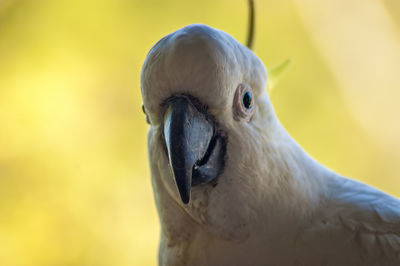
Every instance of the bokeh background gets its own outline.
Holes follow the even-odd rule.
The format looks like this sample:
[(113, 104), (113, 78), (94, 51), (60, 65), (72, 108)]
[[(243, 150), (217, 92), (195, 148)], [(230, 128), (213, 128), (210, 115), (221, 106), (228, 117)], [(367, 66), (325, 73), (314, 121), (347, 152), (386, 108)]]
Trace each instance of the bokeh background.
[[(247, 5), (245, 0), (211, 0), (173, 1), (151, 0), (144, 1), (116, 0), (0, 0), (0, 265), (50, 265), (155, 265), (160, 230), (153, 197), (147, 160), (146, 137), (147, 126), (142, 112), (139, 79), (141, 66), (149, 49), (161, 37), (190, 23), (203, 23), (226, 31), (240, 41), (246, 40)], [(280, 120), (294, 138), (314, 157), (335, 171), (373, 185), (396, 196), (400, 196), (400, 104), (400, 2), (396, 0), (260, 0), (256, 2), (257, 12), (255, 51), (269, 69), (289, 58), (293, 60), (293, 66), (270, 94)]]

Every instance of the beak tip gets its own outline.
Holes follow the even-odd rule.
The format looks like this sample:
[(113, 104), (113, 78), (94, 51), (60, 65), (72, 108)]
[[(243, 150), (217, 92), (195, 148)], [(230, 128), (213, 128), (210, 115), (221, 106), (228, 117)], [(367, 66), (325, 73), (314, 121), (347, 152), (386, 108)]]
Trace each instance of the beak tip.
[(190, 200), (190, 190), (191, 190), (190, 186), (188, 187), (184, 187), (180, 185), (182, 184), (178, 184), (178, 189), (181, 199), (184, 204), (188, 204)]
[(185, 196), (185, 198), (182, 194), (181, 197), (182, 201), (186, 206), (188, 204), (190, 200), (190, 196)]
[[(191, 184), (191, 180), (192, 180), (191, 176), (191, 172), (189, 173), (183, 173), (178, 170), (174, 170), (174, 169), (170, 163), (169, 167), (172, 178), (175, 180), (176, 186), (181, 199), (184, 204), (188, 204), (190, 200)], [(185, 177), (183, 178), (177, 178), (177, 176), (181, 177)]]

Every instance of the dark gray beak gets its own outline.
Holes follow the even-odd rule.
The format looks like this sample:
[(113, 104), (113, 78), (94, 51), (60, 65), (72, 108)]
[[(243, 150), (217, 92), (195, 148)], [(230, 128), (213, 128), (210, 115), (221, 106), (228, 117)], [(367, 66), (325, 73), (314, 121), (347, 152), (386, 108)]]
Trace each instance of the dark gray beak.
[(225, 152), (225, 138), (221, 132), (218, 132), (213, 118), (197, 108), (191, 98), (187, 96), (180, 95), (168, 100), (166, 104), (166, 110), (164, 114), (164, 135), (168, 156), (171, 173), (175, 181), (183, 203), (186, 204), (190, 201), (190, 195), (191, 187), (214, 180), (221, 172), (223, 167)]

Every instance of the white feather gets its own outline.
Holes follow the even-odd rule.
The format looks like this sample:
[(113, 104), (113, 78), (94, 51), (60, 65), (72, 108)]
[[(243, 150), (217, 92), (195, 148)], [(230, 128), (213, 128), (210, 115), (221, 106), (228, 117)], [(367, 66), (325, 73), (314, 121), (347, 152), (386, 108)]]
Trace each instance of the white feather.
[[(400, 201), (373, 188), (355, 181), (343, 178), (322, 166), (307, 155), (291, 138), (277, 120), (265, 89), (267, 77), (264, 65), (252, 52), (225, 33), (203, 25), (190, 25), (163, 38), (150, 51), (144, 64), (141, 77), (141, 86), (144, 104), (151, 123), (148, 135), (149, 155), (153, 186), (162, 229), (159, 256), (159, 265), (365, 265), (400, 265)], [(228, 133), (227, 154), (224, 172), (218, 177), (218, 185), (214, 187), (207, 184), (193, 187), (190, 203), (186, 205), (182, 204), (173, 179), (170, 174), (162, 136), (162, 102), (172, 95), (180, 93), (190, 94), (207, 105), (223, 130)], [(233, 120), (232, 103), (236, 87), (241, 81), (249, 84), (253, 88), (255, 101), (255, 113), (250, 123)]]

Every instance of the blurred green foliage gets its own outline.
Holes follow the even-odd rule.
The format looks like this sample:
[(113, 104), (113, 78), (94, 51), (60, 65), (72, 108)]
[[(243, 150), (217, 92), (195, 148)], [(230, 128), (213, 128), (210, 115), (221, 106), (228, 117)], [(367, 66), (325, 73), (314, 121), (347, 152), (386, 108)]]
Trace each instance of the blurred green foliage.
[[(226, 31), (242, 42), (246, 35), (246, 1), (210, 1), (184, 1), (72, 0), (66, 1), (34, 0), (0, 0), (0, 265), (156, 265), (159, 227), (153, 196), (147, 160), (146, 141), (147, 126), (142, 113), (139, 80), (141, 67), (147, 52), (155, 42), (163, 36), (190, 23), (203, 23)], [(301, 145), (319, 161), (338, 172), (377, 186), (396, 195), (400, 195), (400, 182), (392, 171), (397, 161), (387, 159), (378, 142), (373, 142), (352, 115), (351, 108), (344, 102), (337, 82), (311, 40), (298, 15), (299, 9), (290, 0), (278, 1), (268, 0), (257, 3), (255, 51), (268, 67), (277, 65), (287, 58), (293, 58), (294, 64), (272, 93), (271, 98), (281, 122)], [(398, 5), (389, 1), (388, 5)]]

